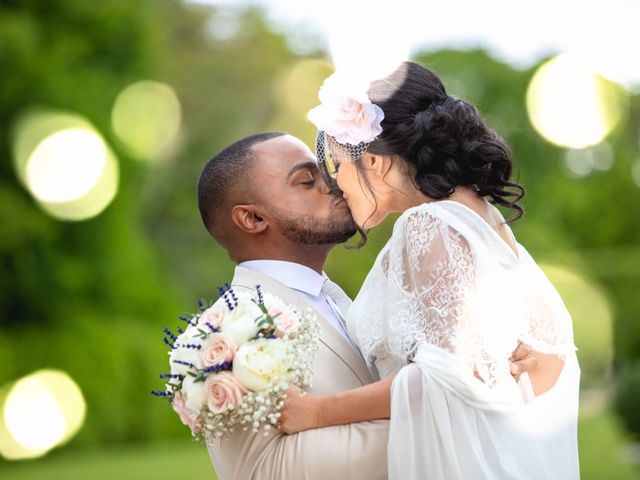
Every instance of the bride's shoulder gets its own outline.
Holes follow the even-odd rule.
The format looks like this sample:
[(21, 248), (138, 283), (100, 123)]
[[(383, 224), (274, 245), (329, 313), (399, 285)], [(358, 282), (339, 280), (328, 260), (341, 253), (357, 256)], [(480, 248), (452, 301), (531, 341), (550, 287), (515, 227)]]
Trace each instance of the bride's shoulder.
[(394, 233), (407, 232), (407, 229), (412, 230), (416, 229), (423, 231), (439, 227), (448, 227), (454, 230), (458, 230), (460, 226), (460, 220), (445, 207), (447, 206), (440, 202), (427, 202), (405, 210), (399, 217), (394, 226)]
[(428, 202), (405, 210), (399, 217), (395, 223), (392, 236), (397, 239), (412, 240), (418, 238), (423, 242), (427, 242), (446, 237), (459, 240), (465, 242), (472, 232), (466, 224), (463, 218), (447, 208), (446, 202)]

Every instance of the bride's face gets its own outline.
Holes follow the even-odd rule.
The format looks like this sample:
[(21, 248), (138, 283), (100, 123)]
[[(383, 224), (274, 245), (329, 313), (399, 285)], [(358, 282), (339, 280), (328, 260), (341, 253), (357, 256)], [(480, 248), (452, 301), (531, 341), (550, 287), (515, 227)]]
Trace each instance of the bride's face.
[[(385, 169), (376, 164), (372, 165), (369, 157), (365, 153), (365, 157), (362, 161), (360, 170), (352, 161), (342, 162), (336, 166), (336, 181), (348, 205), (355, 222), (362, 228), (366, 229), (374, 227), (383, 221), (392, 210), (388, 184), (385, 179)], [(379, 162), (382, 157), (378, 157)]]

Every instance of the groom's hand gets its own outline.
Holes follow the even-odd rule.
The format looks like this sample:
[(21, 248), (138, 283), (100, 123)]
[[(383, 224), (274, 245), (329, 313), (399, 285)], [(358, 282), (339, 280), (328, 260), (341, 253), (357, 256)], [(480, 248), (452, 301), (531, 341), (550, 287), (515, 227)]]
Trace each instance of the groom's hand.
[(532, 370), (537, 366), (538, 362), (530, 348), (521, 343), (520, 342), (509, 359), (511, 373), (515, 380), (518, 381), (521, 374)]

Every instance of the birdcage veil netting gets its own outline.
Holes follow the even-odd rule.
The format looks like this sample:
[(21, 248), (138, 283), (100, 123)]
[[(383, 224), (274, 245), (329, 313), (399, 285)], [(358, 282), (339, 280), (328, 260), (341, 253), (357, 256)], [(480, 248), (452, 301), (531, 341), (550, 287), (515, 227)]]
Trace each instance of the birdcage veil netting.
[(325, 131), (319, 130), (316, 136), (316, 154), (320, 169), (324, 177), (327, 184), (334, 189), (337, 189), (336, 178), (336, 174), (340, 164), (346, 162), (354, 162), (362, 158), (369, 144), (368, 142), (361, 142), (356, 145), (338, 142), (335, 138), (329, 135)]

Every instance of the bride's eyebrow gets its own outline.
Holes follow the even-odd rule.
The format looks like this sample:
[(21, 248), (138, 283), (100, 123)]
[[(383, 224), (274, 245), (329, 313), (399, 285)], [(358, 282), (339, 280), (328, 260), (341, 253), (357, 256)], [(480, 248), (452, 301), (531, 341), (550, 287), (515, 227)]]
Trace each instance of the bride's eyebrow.
[(298, 171), (304, 169), (306, 169), (312, 172), (318, 172), (318, 166), (315, 162), (311, 161), (301, 163), (294, 165), (288, 173), (286, 178), (288, 181), (291, 177), (293, 175)]

